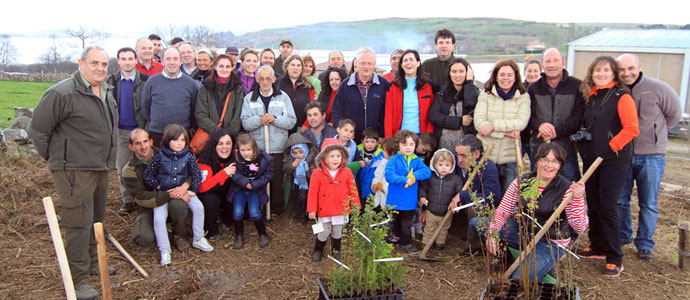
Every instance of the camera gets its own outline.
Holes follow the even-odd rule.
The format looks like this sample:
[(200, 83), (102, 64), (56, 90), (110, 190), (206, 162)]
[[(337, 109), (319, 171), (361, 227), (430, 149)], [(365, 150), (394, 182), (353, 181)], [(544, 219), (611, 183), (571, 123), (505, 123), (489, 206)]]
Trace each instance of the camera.
[(573, 142), (591, 141), (592, 140), (592, 136), (590, 132), (589, 132), (587, 128), (580, 128), (577, 132), (569, 136), (570, 141)]

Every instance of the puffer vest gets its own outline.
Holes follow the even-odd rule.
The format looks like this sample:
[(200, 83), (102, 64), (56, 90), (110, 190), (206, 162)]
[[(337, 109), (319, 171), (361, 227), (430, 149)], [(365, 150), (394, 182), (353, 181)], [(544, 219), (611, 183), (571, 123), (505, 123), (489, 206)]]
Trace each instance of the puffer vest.
[(160, 184), (161, 190), (167, 190), (178, 186), (184, 183), (189, 174), (187, 167), (190, 155), (188, 146), (178, 153), (166, 147), (162, 147), (159, 153), (161, 159), (160, 164), (160, 168), (158, 177)]
[[(585, 111), (583, 121), (583, 127), (589, 128), (592, 137), (592, 141), (581, 141), (577, 143), (583, 162), (593, 162), (598, 156), (603, 158), (602, 166), (631, 160), (633, 154), (632, 147), (632, 143), (628, 143), (622, 150), (613, 152), (609, 145), (609, 141), (623, 129), (618, 113), (618, 103), (620, 98), (627, 93), (626, 91), (606, 89), (600, 89), (589, 104), (585, 104)], [(604, 100), (609, 92), (612, 93), (604, 103)]]

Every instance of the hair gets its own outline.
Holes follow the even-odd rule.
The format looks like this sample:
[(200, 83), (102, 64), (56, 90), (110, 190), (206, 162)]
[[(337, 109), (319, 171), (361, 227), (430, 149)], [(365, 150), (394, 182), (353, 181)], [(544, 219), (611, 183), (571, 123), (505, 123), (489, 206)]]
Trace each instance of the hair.
[(319, 96), (318, 95), (318, 100), (324, 103), (329, 103), (331, 94), (333, 90), (330, 85), (330, 74), (335, 71), (341, 78), (341, 82), (347, 78), (348, 76), (345, 70), (341, 68), (333, 67), (328, 67), (323, 73), (324, 75), (321, 81), (321, 92)]
[(98, 46), (89, 46), (85, 48), (81, 54), (80, 59), (81, 60), (85, 62), (86, 62), (86, 58), (89, 52), (93, 50), (98, 50), (103, 51), (107, 58), (108, 57), (107, 53), (102, 47)]
[(557, 143), (543, 143), (537, 149), (533, 158), (535, 163), (541, 159), (545, 157), (552, 151), (554, 155), (559, 162), (561, 167), (565, 165), (565, 159), (566, 153), (564, 148)]
[[(303, 63), (305, 64), (308, 62), (310, 62), (312, 66), (312, 70), (310, 74), (306, 74), (309, 76), (313, 76), (315, 74), (316, 70), (316, 64), (313, 58), (309, 55), (304, 55), (306, 56), (302, 57)], [(304, 68), (304, 65), (303, 66)]]
[(553, 50), (558, 52), (562, 61), (564, 61), (565, 56), (563, 52), (556, 48), (549, 48), (542, 52), (542, 56), (541, 54), (542, 60), (543, 60), (544, 55), (548, 52), (552, 51)]
[(321, 166), (322, 161), (325, 165), (325, 160), (329, 153), (333, 151), (338, 151), (340, 152), (342, 157), (342, 161), (340, 166), (338, 166), (338, 169), (343, 168), (346, 166), (348, 157), (349, 157), (349, 150), (344, 146), (340, 144), (333, 144), (326, 146), (317, 156), (318, 167), (319, 166)]
[[(234, 150), (235, 142), (235, 134), (230, 130), (226, 128), (219, 128), (219, 129), (211, 133), (209, 139), (202, 150), (200, 152), (198, 156), (198, 162), (211, 166), (213, 168), (220, 167), (220, 163), (224, 163), (217, 153), (216, 147), (222, 137), (226, 136), (230, 136)], [(232, 158), (232, 152), (229, 158)]]
[(369, 138), (378, 139), (380, 136), (378, 130), (375, 129), (371, 127), (368, 127), (363, 130), (362, 136), (362, 140)]
[[(217, 75), (215, 68), (221, 59), (225, 59), (229, 60), (231, 65), (234, 69), (233, 61), (229, 55), (222, 53), (216, 56), (211, 65), (209, 74), (203, 79), (208, 86), (210, 91), (214, 92), (217, 91), (217, 87), (218, 83), (216, 79)], [(228, 84), (228, 91), (233, 90), (236, 84), (239, 83), (238, 75), (234, 72), (230, 72)]]
[(375, 60), (376, 56), (376, 55), (374, 50), (370, 47), (364, 47), (357, 49), (355, 57), (356, 61), (360, 59), (362, 54), (367, 53), (371, 53), (374, 57)]
[(342, 52), (339, 50), (332, 50), (334, 51), (330, 51), (328, 57), (329, 62), (331, 58), (331, 57), (334, 52), (338, 52), (343, 59), (344, 61), (344, 56)]
[(247, 50), (243, 50), (240, 56), (240, 61), (244, 61), (244, 58), (249, 54), (253, 54), (257, 57), (257, 61), (260, 61), (260, 57), (259, 52), (253, 49), (245, 49)]
[(188, 133), (186, 129), (182, 126), (178, 124), (170, 124), (165, 127), (161, 140), (161, 147), (171, 148), (168, 146), (172, 140), (177, 139), (181, 135), (183, 135), (185, 140), (185, 145), (188, 146), (190, 138)]
[(195, 48), (192, 44), (192, 43), (187, 41), (184, 41), (180, 42), (180, 43), (177, 48), (179, 51), (179, 47), (181, 47), (183, 45), (188, 45), (192, 48), (192, 52), (196, 53), (196, 49)]
[(514, 60), (510, 59), (504, 59), (497, 62), (492, 71), (490, 79), (485, 83), (485, 92), (491, 93), (493, 87), (497, 82), (497, 77), (500, 69), (505, 66), (509, 66), (515, 74), (515, 80), (511, 89), (515, 89), (519, 90), (522, 95), (526, 92), (526, 88), (523, 83), (521, 77), (519, 68), (517, 64)]
[(183, 39), (179, 37), (176, 37), (171, 40), (170, 45), (175, 45), (173, 44), (184, 42), (184, 39)]
[(465, 146), (469, 147), (470, 152), (473, 153), (478, 150), (481, 156), (482, 155), (484, 150), (484, 148), (482, 142), (474, 135), (470, 134), (462, 137), (458, 144), (458, 145)]
[(136, 52), (133, 48), (129, 47), (123, 47), (118, 50), (116, 56), (118, 60), (120, 58), (120, 54), (126, 52), (130, 52), (134, 53), (134, 57), (137, 58), (137, 56)]
[(135, 44), (135, 48), (137, 48), (140, 43), (143, 42), (147, 42), (152, 44), (151, 40), (150, 40), (147, 38), (138, 38)]
[(324, 106), (318, 101), (311, 101), (307, 103), (305, 107), (305, 113), (314, 108), (318, 108), (319, 111), (322, 115), (326, 113)]
[(264, 48), (260, 53), (259, 58), (260, 59), (262, 55), (266, 52), (270, 52), (273, 56), (275, 59), (275, 54), (272, 49), (268, 48)]
[(455, 159), (453, 156), (452, 152), (448, 151), (439, 151), (435, 154), (434, 165), (439, 162), (448, 162), (452, 164), (455, 164)]
[(355, 72), (356, 72), (356, 62), (357, 58), (355, 56), (351, 62), (350, 70), (349, 71), (347, 75), (350, 76)]
[(383, 151), (384, 151), (391, 156), (395, 155), (398, 151), (398, 143), (397, 143), (395, 138), (394, 137), (390, 137), (384, 139), (381, 144)]
[(402, 53), (405, 51), (401, 49), (395, 49), (391, 54), (390, 59), (392, 59), (392, 57), (396, 54), (400, 54), (402, 57)]
[(239, 145), (249, 145), (252, 149), (252, 156), (250, 160), (253, 161), (260, 156), (260, 151), (257, 143), (255, 139), (248, 133), (242, 133), (237, 136), (235, 148), (236, 150), (235, 152), (237, 161), (241, 161), (242, 159), (239, 149)]
[(465, 67), (466, 71), (466, 75), (465, 82), (467, 81), (467, 74), (469, 71), (470, 65), (466, 59), (458, 57), (452, 59), (448, 68), (447, 81), (446, 89), (443, 95), (443, 100), (450, 102), (455, 102), (463, 98), (459, 98), (465, 96), (462, 92), (464, 88), (464, 83), (460, 90), (456, 89), (452, 81), (450, 72), (453, 65), (457, 64), (461, 64)]
[(421, 90), (424, 85), (428, 83), (428, 79), (423, 69), (419, 53), (415, 50), (411, 49), (406, 49), (403, 53), (400, 58), (399, 66), (398, 69), (399, 69), (397, 73), (395, 73), (395, 78), (393, 84), (399, 87), (403, 90), (407, 88), (407, 81), (404, 72), (400, 72), (403, 59), (407, 54), (412, 53), (416, 60), (420, 63), (416, 71), (416, 84), (415, 86), (416, 90)]
[(181, 56), (180, 52), (177, 48), (171, 47), (161, 50), (163, 54), (162, 55), (163, 60), (165, 57), (165, 53), (169, 50), (175, 50), (173, 51), (177, 52), (178, 56)]
[(356, 128), (356, 124), (355, 123), (352, 119), (346, 118), (345, 119), (341, 119), (338, 124), (337, 128), (342, 128), (346, 125), (350, 125), (354, 127), (352, 128)]
[(409, 130), (403, 129), (405, 130), (400, 130), (394, 135), (395, 139), (398, 144), (405, 142), (408, 138), (412, 138), (412, 139), (415, 144), (415, 146), (419, 144), (420, 140), (418, 136), (413, 132)]
[(542, 66), (541, 61), (540, 61), (536, 59), (529, 59), (525, 64), (523, 70), (526, 70), (528, 66), (532, 64), (536, 64), (538, 65), (540, 70), (542, 69)]
[(452, 43), (455, 44), (456, 43), (456, 39), (455, 36), (452, 31), (449, 30), (445, 28), (444, 28), (437, 31), (434, 37), (434, 44), (437, 44), (439, 38), (450, 38), (452, 39)]
[(136, 128), (131, 131), (130, 132), (128, 141), (129, 145), (133, 145), (133, 141), (132, 140), (135, 134), (139, 133), (137, 132), (142, 132), (146, 133), (147, 137), (149, 136), (149, 133), (145, 130), (141, 128)]
[(153, 41), (154, 40), (160, 41), (163, 39), (157, 34), (153, 33), (148, 36), (148, 39)]
[(275, 71), (272, 66), (266, 65), (261, 65), (257, 70), (257, 76), (262, 70), (267, 69), (271, 71), (271, 76), (275, 77)]
[[(302, 71), (304, 70), (304, 63), (300, 55), (296, 54), (291, 54), (284, 62), (283, 67), (285, 71), (285, 79), (289, 79), (288, 71), (287, 70), (289, 65), (292, 61), (297, 60), (301, 63), (302, 67)], [(310, 81), (304, 73), (305, 72), (301, 72), (299, 76), (296, 81), (296, 86), (309, 89), (313, 88)]]
[(589, 94), (591, 90), (595, 85), (592, 78), (594, 69), (597, 65), (603, 62), (609, 63), (614, 76), (615, 87), (620, 90), (629, 91), (628, 87), (621, 83), (619, 76), (619, 74), (616, 70), (616, 62), (613, 57), (609, 56), (598, 56), (594, 60), (587, 69), (587, 72), (580, 86), (580, 91), (585, 99), (585, 103), (588, 104), (593, 100), (593, 96)]
[(424, 132), (419, 135), (419, 136), (421, 143), (424, 144), (431, 146), (432, 150), (432, 152), (436, 150), (437, 146), (437, 141), (433, 134), (428, 132)]

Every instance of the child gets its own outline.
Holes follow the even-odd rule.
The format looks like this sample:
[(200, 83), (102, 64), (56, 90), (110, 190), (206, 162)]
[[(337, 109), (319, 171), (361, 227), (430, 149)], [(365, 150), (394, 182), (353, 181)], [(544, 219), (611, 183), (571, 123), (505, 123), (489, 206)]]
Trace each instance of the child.
[(323, 249), (329, 236), (332, 236), (332, 253), (334, 258), (340, 259), (342, 231), (343, 227), (348, 221), (347, 215), (350, 213), (350, 204), (359, 210), (360, 204), (353, 175), (350, 169), (345, 167), (346, 159), (349, 154), (346, 148), (333, 139), (326, 139), (323, 143), (321, 152), (316, 158), (317, 167), (313, 172), (308, 194), (307, 211), (311, 220), (318, 218), (318, 222), (323, 224), (324, 231), (318, 234), (315, 243), (312, 259), (314, 262), (321, 261)]
[(254, 138), (249, 133), (242, 133), (237, 137), (236, 150), (237, 173), (231, 177), (232, 185), (228, 193), (227, 200), (233, 203), (233, 223), (236, 235), (236, 239), (233, 248), (236, 249), (242, 249), (244, 245), (243, 233), (244, 233), (243, 219), (245, 210), (245, 203), (249, 213), (250, 219), (254, 221), (256, 229), (260, 238), (260, 247), (264, 248), (269, 245), (270, 239), (267, 234), (265, 225), (263, 221), (260, 206), (265, 205), (269, 200), (265, 185), (273, 179), (272, 164), (271, 166), (272, 157), (264, 151), (260, 150)]
[(307, 190), (309, 185), (309, 178), (314, 167), (314, 159), (318, 153), (318, 149), (312, 145), (312, 142), (300, 133), (294, 133), (289, 136), (285, 150), (283, 170), (285, 174), (291, 174), (293, 179), (291, 194), (293, 212), (300, 222), (304, 224), (307, 220), (306, 209)]
[(418, 145), (419, 139), (416, 134), (408, 130), (400, 130), (395, 136), (399, 150), (398, 154), (391, 157), (386, 166), (384, 178), (389, 182), (387, 204), (393, 207), (398, 213), (393, 221), (394, 231), (399, 230), (400, 238), (399, 243), (404, 250), (409, 254), (416, 254), (417, 250), (411, 243), (411, 228), (415, 210), (417, 206), (418, 185), (416, 181), (428, 179), (431, 175), (430, 169), (414, 153), (417, 143)]
[[(144, 172), (144, 180), (150, 186), (160, 190), (169, 190), (184, 184), (187, 177), (191, 177), (192, 181), (186, 196), (183, 200), (187, 202), (192, 214), (193, 241), (192, 246), (202, 251), (209, 252), (214, 250), (204, 236), (204, 207), (195, 193), (199, 191), (201, 180), (201, 176), (199, 168), (193, 156), (189, 151), (188, 145), (189, 137), (185, 128), (177, 124), (169, 124), (164, 130), (161, 142), (161, 150), (154, 156)], [(161, 254), (161, 267), (171, 263), (171, 251), (166, 224), (168, 213), (168, 203), (153, 208), (153, 217), (154, 231), (158, 247)]]
[(375, 204), (374, 209), (383, 209), (386, 205), (386, 198), (388, 191), (388, 183), (385, 178), (385, 169), (388, 161), (397, 151), (397, 144), (394, 137), (386, 138), (382, 143), (382, 150), (383, 158), (379, 160), (379, 163), (375, 171), (374, 177), (371, 184), (371, 189), (372, 193), (375, 193), (374, 202)]
[[(437, 144), (436, 138), (432, 135), (434, 134), (428, 132), (424, 132), (419, 135), (420, 141), (415, 150), (415, 154), (420, 157), (425, 164), (429, 167), (431, 158), (436, 150)], [(412, 236), (417, 238), (423, 233), (422, 224), (419, 222), (422, 211), (421, 203), (418, 203), (417, 209), (415, 210), (415, 214), (413, 219)]]
[(357, 151), (361, 159), (360, 162), (360, 169), (357, 174), (357, 181), (359, 189), (361, 195), (362, 203), (365, 203), (369, 197), (374, 195), (374, 193), (371, 189), (371, 183), (374, 177), (377, 166), (378, 167), (383, 156), (382, 150), (378, 143), (379, 137), (378, 131), (372, 128), (366, 128), (363, 133), (362, 143), (357, 146)]
[[(425, 245), (430, 242), (431, 236), (436, 231), (448, 209), (451, 200), (462, 191), (463, 182), (462, 177), (454, 172), (455, 160), (453, 153), (446, 149), (440, 149), (435, 153), (430, 161), (432, 174), (430, 179), (420, 183), (419, 202), (427, 208), (421, 214), (420, 223), (425, 224), (424, 230), (423, 241)], [(442, 250), (445, 246), (446, 239), (452, 220), (452, 215), (451, 219), (447, 220), (435, 241), (438, 250)]]
[[(337, 133), (338, 133), (335, 138), (347, 149), (349, 154), (347, 158), (346, 165), (356, 161), (360, 160), (357, 154), (357, 145), (353, 139), (355, 135), (355, 123), (350, 119), (343, 119), (340, 120), (336, 129)], [(357, 173), (354, 170), (353, 173)]]

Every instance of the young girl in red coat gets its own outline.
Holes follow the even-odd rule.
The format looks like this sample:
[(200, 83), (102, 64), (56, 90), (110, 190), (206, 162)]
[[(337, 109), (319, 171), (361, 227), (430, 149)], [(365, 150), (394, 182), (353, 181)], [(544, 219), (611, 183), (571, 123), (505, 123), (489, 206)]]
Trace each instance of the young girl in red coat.
[(354, 177), (350, 169), (345, 166), (349, 155), (348, 150), (334, 138), (324, 139), (321, 152), (316, 158), (317, 168), (313, 171), (309, 188), (307, 206), (307, 210), (310, 219), (318, 218), (318, 222), (323, 224), (324, 230), (317, 235), (312, 260), (316, 262), (321, 260), (323, 249), (330, 234), (332, 238), (332, 255), (339, 260), (343, 225), (347, 223), (351, 204), (359, 209), (360, 205), (359, 198)]

